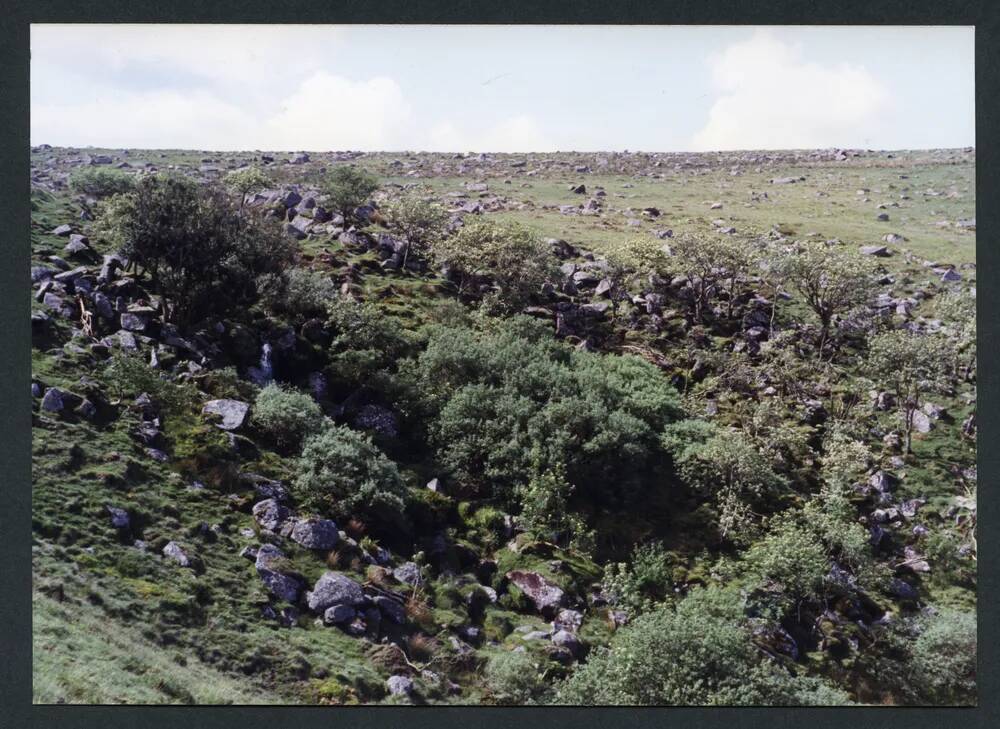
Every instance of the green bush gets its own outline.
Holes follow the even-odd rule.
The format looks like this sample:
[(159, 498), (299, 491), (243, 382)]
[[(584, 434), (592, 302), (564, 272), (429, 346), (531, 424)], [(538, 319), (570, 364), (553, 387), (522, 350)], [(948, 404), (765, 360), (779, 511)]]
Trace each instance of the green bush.
[(662, 440), (663, 447), (672, 454), (676, 471), (687, 484), (701, 493), (714, 498), (719, 512), (718, 527), (721, 536), (742, 545), (751, 539), (756, 530), (751, 514), (751, 505), (764, 503), (767, 498), (776, 495), (785, 485), (784, 480), (775, 473), (768, 460), (748, 440), (742, 432), (719, 427), (703, 421), (688, 420), (673, 424), (664, 429)]
[(410, 343), (397, 326), (392, 323), (375, 303), (361, 303), (350, 298), (337, 296), (330, 301), (327, 308), (327, 323), (334, 335), (330, 347), (330, 372), (333, 379), (350, 386), (368, 385), (378, 389), (392, 387), (392, 374), (401, 358), (405, 356)]
[(148, 394), (155, 404), (172, 413), (178, 413), (194, 405), (195, 395), (194, 389), (190, 385), (177, 383), (171, 380), (167, 374), (150, 366), (140, 355), (121, 352), (115, 352), (105, 366), (102, 377), (109, 390), (117, 399), (134, 398), (144, 393)]
[(631, 615), (649, 611), (668, 597), (671, 584), (671, 564), (664, 548), (659, 542), (636, 546), (627, 562), (606, 564), (602, 586), (603, 591), (610, 596), (615, 604), (628, 610)]
[(778, 518), (765, 537), (752, 545), (746, 554), (745, 560), (750, 572), (756, 576), (765, 586), (780, 586), (782, 598), (797, 600), (813, 598), (819, 594), (830, 569), (830, 561), (823, 543), (814, 532), (788, 518), (783, 516)]
[(293, 262), (295, 249), (277, 222), (257, 214), (245, 215), (235, 208), (229, 196), (218, 186), (200, 185), (187, 177), (156, 175), (139, 179), (133, 193), (115, 196), (109, 200), (99, 222), (101, 233), (147, 276), (149, 288), (163, 299), (166, 319), (184, 324), (212, 314), (221, 315), (232, 309), (254, 305), (260, 296), (259, 280), (278, 276)]
[(587, 528), (583, 519), (569, 509), (569, 500), (574, 488), (566, 479), (564, 466), (557, 464), (552, 468), (534, 476), (519, 495), (522, 508), (518, 521), (521, 528), (538, 538), (560, 545), (567, 545), (583, 553), (590, 553), (594, 550), (595, 533)]
[(130, 192), (135, 189), (135, 178), (121, 170), (99, 167), (81, 167), (74, 170), (69, 176), (69, 186), (74, 192), (99, 199)]
[(526, 652), (511, 652), (492, 655), (484, 670), (488, 691), (495, 703), (505, 705), (527, 705), (547, 703), (551, 693), (550, 682), (545, 678), (543, 668), (536, 659)]
[(384, 516), (390, 519), (403, 511), (406, 490), (396, 465), (377, 448), (368, 436), (342, 426), (332, 426), (305, 440), (293, 485), (295, 496), (302, 505), (340, 518), (354, 516)]
[(328, 196), (331, 208), (339, 213), (344, 219), (345, 225), (353, 218), (354, 210), (358, 207), (366, 203), (369, 197), (378, 187), (378, 181), (376, 177), (366, 170), (350, 166), (337, 166), (330, 173), (325, 185), (325, 191)]
[(323, 422), (322, 410), (310, 396), (289, 387), (271, 383), (261, 390), (253, 404), (252, 419), (253, 424), (281, 447), (289, 447), (298, 446), (304, 438), (320, 429)]
[(977, 628), (975, 613), (950, 610), (943, 610), (935, 615), (922, 617), (918, 622), (919, 635), (912, 645), (911, 674), (912, 682), (925, 702), (954, 705), (974, 705), (977, 701)]
[(555, 259), (551, 251), (534, 232), (518, 224), (482, 219), (467, 222), (455, 235), (434, 241), (431, 250), (435, 262), (449, 270), (458, 277), (460, 293), (470, 289), (472, 285), (486, 278), (492, 281), (495, 290), (486, 302), (492, 311), (507, 313), (521, 309), (554, 273)]
[(587, 663), (578, 668), (558, 689), (557, 703), (591, 705), (751, 705), (834, 704), (847, 703), (847, 698), (842, 692), (814, 680), (793, 677), (763, 656), (753, 646), (740, 601), (731, 593), (716, 589), (694, 591), (674, 608), (665, 606), (643, 615), (616, 632), (608, 648), (594, 650)]
[(436, 240), (444, 235), (448, 219), (448, 213), (439, 205), (431, 201), (425, 200), (413, 194), (407, 194), (388, 202), (383, 211), (388, 221), (389, 228), (401, 234), (407, 242), (406, 256), (403, 264), (411, 253), (421, 257), (425, 255), (431, 242)]
[(607, 356), (576, 350), (554, 339), (545, 326), (524, 316), (490, 323), (484, 331), (440, 326), (429, 327), (427, 348), (404, 373), (416, 401), (409, 409), (429, 423), (429, 437), (439, 460), (456, 483), (474, 492), (482, 492), (517, 506), (519, 493), (534, 475), (564, 467), (566, 478), (587, 495), (613, 499), (636, 494), (646, 478), (652, 477), (662, 455), (658, 434), (678, 415), (677, 397), (666, 378), (655, 366), (632, 356)]
[(266, 288), (267, 307), (272, 311), (303, 318), (323, 315), (338, 293), (337, 287), (329, 275), (309, 268), (293, 267), (285, 272), (283, 277)]

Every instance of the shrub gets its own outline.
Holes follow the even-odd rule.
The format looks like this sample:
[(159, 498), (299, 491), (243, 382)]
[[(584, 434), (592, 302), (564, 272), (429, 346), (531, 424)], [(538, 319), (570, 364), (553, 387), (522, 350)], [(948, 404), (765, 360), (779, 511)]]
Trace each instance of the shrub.
[(373, 443), (370, 437), (342, 426), (332, 426), (306, 440), (302, 451), (293, 485), (296, 497), (303, 505), (341, 518), (355, 515), (392, 517), (402, 512), (404, 507), (405, 487), (397, 468)]
[(919, 635), (912, 645), (911, 674), (913, 684), (918, 690), (923, 700), (941, 704), (975, 705), (977, 698), (977, 629), (975, 613), (950, 610), (943, 610), (935, 615), (922, 617), (918, 622)]
[(869, 352), (866, 365), (871, 377), (893, 392), (904, 422), (905, 446), (906, 453), (911, 453), (913, 422), (914, 414), (921, 404), (921, 399), (927, 390), (933, 388), (948, 369), (954, 358), (953, 349), (947, 340), (938, 335), (915, 335), (910, 331), (896, 330), (877, 335), (869, 341)]
[(345, 224), (353, 218), (354, 210), (365, 203), (369, 197), (378, 187), (378, 181), (376, 177), (366, 170), (350, 166), (337, 166), (330, 173), (325, 185), (325, 191), (329, 198), (331, 208), (336, 211), (344, 218)]
[(77, 193), (100, 199), (133, 191), (135, 187), (135, 179), (129, 174), (119, 170), (102, 167), (81, 167), (74, 170), (69, 177), (69, 188)]
[(485, 667), (486, 684), (491, 697), (496, 703), (504, 705), (526, 705), (547, 703), (551, 690), (549, 683), (544, 676), (544, 669), (529, 653), (509, 651), (493, 655)]
[(299, 445), (306, 436), (319, 430), (322, 425), (323, 417), (321, 409), (310, 396), (289, 387), (271, 383), (261, 390), (253, 405), (252, 423), (281, 447), (291, 447)]
[(633, 615), (649, 611), (668, 597), (671, 580), (671, 566), (664, 547), (656, 542), (636, 546), (627, 562), (611, 563), (606, 566), (601, 589), (611, 597), (615, 604), (626, 609)]
[[(532, 477), (519, 496), (522, 509), (519, 519), (519, 526), (527, 532), (539, 538), (561, 545), (567, 545), (581, 552), (588, 553), (594, 549), (595, 536), (592, 530), (587, 530), (584, 520), (569, 509), (569, 499), (575, 489), (565, 477), (565, 466), (557, 464), (552, 468)], [(538, 471), (537, 465), (533, 470)]]
[(140, 355), (116, 352), (112, 356), (105, 367), (103, 377), (109, 389), (116, 398), (136, 397), (145, 392), (158, 405), (173, 413), (178, 413), (194, 404), (194, 389), (188, 385), (173, 382), (165, 373), (153, 368)]
[(809, 599), (817, 596), (830, 569), (830, 562), (823, 544), (813, 532), (788, 518), (777, 517), (775, 523), (765, 537), (752, 545), (746, 554), (745, 560), (750, 572), (763, 582), (766, 588), (776, 584), (781, 587), (782, 595), (795, 600)]
[(438, 326), (429, 327), (427, 348), (406, 372), (415, 401), (410, 409), (428, 421), (429, 438), (441, 463), (457, 483), (474, 492), (486, 491), (510, 505), (517, 505), (518, 493), (534, 476), (564, 466), (566, 478), (592, 496), (612, 498), (634, 493), (662, 456), (657, 434), (678, 415), (677, 398), (665, 377), (651, 364), (632, 356), (607, 356), (575, 350), (553, 338), (545, 326), (523, 316), (493, 323), (484, 331)]
[(378, 387), (380, 383), (386, 387), (391, 379), (388, 375), (395, 369), (398, 360), (405, 355), (409, 342), (395, 325), (386, 317), (378, 306), (372, 303), (360, 303), (349, 297), (333, 297), (327, 308), (328, 324), (334, 335), (330, 348), (330, 371), (337, 379), (354, 386), (366, 384)]
[(796, 253), (786, 257), (782, 264), (782, 275), (801, 295), (820, 323), (822, 335), (818, 353), (822, 353), (833, 317), (869, 301), (874, 296), (873, 266), (868, 257), (843, 247), (831, 247), (822, 242), (805, 242), (800, 244)]
[(433, 242), (431, 250), (434, 260), (458, 277), (460, 294), (486, 277), (492, 281), (494, 291), (487, 303), (492, 310), (499, 312), (512, 312), (523, 307), (553, 275), (555, 260), (550, 248), (543, 243), (535, 233), (517, 223), (500, 223), (490, 220), (476, 220), (467, 223), (453, 236)]
[(140, 178), (133, 193), (115, 196), (109, 201), (100, 222), (103, 234), (120, 248), (125, 256), (148, 275), (150, 289), (163, 297), (166, 319), (186, 323), (209, 314), (222, 314), (233, 308), (252, 305), (259, 297), (258, 278), (280, 274), (291, 262), (295, 254), (291, 242), (281, 231), (277, 222), (257, 215), (243, 216), (233, 208), (231, 200), (217, 187), (200, 185), (187, 178), (158, 175)]
[(271, 183), (270, 178), (259, 167), (252, 166), (230, 172), (224, 178), (225, 186), (240, 196), (240, 211), (244, 208), (248, 195), (266, 189)]
[(318, 316), (324, 314), (330, 304), (337, 296), (337, 287), (329, 275), (309, 268), (293, 267), (286, 271), (284, 277), (269, 287), (266, 294), (268, 306), (272, 311), (285, 313), (298, 317)]
[(448, 222), (448, 213), (438, 204), (423, 199), (411, 193), (403, 195), (387, 204), (384, 210), (390, 228), (402, 235), (407, 242), (406, 252), (403, 263), (404, 267), (410, 253), (420, 256), (425, 255), (431, 242), (443, 236)]
[(719, 527), (720, 535), (740, 543), (749, 538), (753, 532), (750, 505), (778, 492), (784, 485), (784, 481), (773, 471), (767, 459), (749, 443), (742, 433), (699, 421), (682, 421), (666, 428), (662, 439), (663, 445), (673, 456), (675, 469), (687, 484), (705, 494), (715, 497), (719, 511)]
[(615, 633), (608, 648), (594, 650), (586, 664), (577, 669), (558, 689), (557, 703), (593, 705), (782, 705), (801, 703), (847, 703), (845, 694), (812, 680), (795, 678), (762, 656), (753, 646), (740, 603), (731, 593), (716, 589), (694, 591), (674, 608), (666, 605), (641, 616)]

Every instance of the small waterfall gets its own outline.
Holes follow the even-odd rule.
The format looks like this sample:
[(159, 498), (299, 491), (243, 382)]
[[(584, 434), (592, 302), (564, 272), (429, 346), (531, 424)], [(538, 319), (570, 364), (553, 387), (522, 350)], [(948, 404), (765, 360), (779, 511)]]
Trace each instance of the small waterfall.
[(272, 347), (270, 343), (266, 342), (262, 345), (262, 349), (259, 367), (252, 367), (248, 368), (248, 374), (251, 380), (256, 384), (261, 387), (265, 386), (273, 381)]

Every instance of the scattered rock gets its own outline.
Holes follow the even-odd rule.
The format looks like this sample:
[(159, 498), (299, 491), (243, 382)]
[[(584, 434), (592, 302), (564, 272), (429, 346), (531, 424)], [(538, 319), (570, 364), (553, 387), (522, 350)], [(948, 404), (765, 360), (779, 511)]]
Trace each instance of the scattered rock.
[(316, 583), (312, 591), (307, 593), (307, 604), (314, 613), (324, 613), (327, 609), (336, 605), (345, 605), (356, 607), (364, 604), (365, 598), (360, 584), (340, 572), (326, 572)]
[(206, 402), (202, 410), (202, 414), (221, 416), (221, 422), (216, 425), (223, 430), (236, 430), (242, 426), (249, 410), (249, 404), (241, 401), (229, 399), (217, 399)]

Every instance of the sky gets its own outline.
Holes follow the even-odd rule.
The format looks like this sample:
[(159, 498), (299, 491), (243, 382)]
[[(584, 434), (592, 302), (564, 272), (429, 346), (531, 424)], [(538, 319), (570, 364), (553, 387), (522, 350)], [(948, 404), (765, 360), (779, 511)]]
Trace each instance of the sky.
[(31, 27), (31, 144), (38, 145), (225, 150), (515, 152), (642, 150), (650, 152), (818, 148), (912, 149), (975, 146), (973, 27), (531, 26), (133, 25), (35, 25)]

